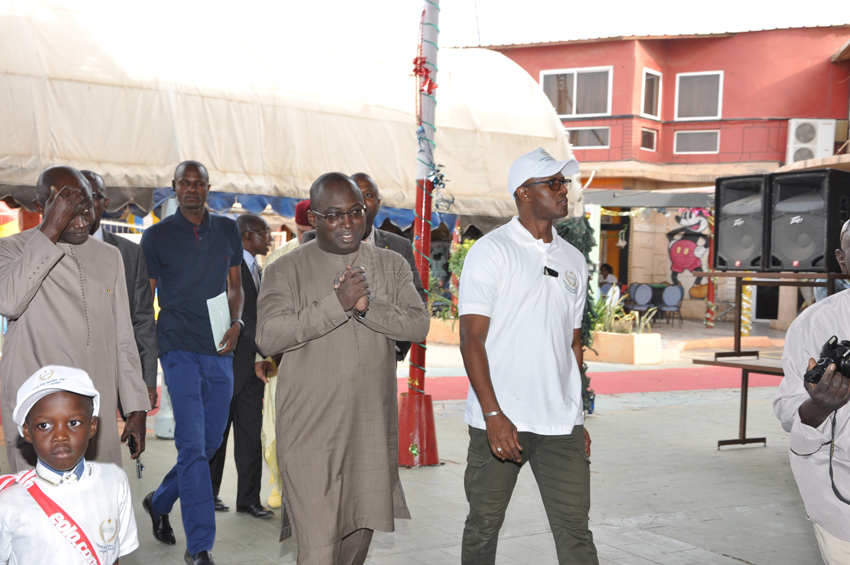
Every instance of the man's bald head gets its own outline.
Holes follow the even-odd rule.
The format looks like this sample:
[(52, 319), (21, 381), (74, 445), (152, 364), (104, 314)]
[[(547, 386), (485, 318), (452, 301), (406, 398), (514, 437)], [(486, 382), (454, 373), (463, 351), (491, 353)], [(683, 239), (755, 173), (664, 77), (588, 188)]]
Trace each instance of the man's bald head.
[(368, 239), (372, 233), (374, 223), (381, 206), (381, 200), (379, 190), (375, 181), (370, 175), (360, 172), (351, 176), (361, 191), (366, 209), (366, 229), (363, 238)]
[(254, 214), (242, 214), (237, 217), (236, 222), (242, 235), (243, 235), (250, 230), (255, 229), (262, 229), (268, 226), (267, 225), (266, 221), (259, 216)]
[(371, 176), (363, 172), (359, 172), (351, 175), (351, 179), (362, 188), (364, 183), (369, 185), (378, 193), (378, 187), (375, 181)]
[(175, 170), (174, 179), (176, 181), (180, 179), (185, 169), (190, 168), (196, 169), (207, 184), (209, 183), (209, 175), (205, 166), (200, 162), (192, 160), (188, 160), (180, 163)]
[(846, 274), (850, 274), (850, 269), (848, 265), (848, 258), (850, 258), (850, 220), (849, 220), (843, 224), (840, 235), (839, 244), (839, 248), (835, 250), (835, 256), (838, 261), (841, 272)]
[(51, 185), (58, 190), (66, 186), (82, 189), (90, 201), (91, 197), (91, 186), (89, 182), (81, 172), (72, 167), (66, 166), (55, 166), (49, 168), (42, 172), (37, 181), (36, 188), (36, 201), (43, 207), (49, 198), (51, 193)]
[(310, 194), (311, 209), (321, 211), (321, 199), (326, 189), (334, 189), (347, 186), (359, 193), (358, 187), (352, 179), (343, 173), (335, 172), (330, 172), (322, 175), (311, 185)]
[(100, 227), (102, 217), (104, 212), (108, 206), (109, 200), (106, 195), (105, 184), (102, 176), (95, 172), (88, 170), (81, 170), (80, 172), (90, 183), (92, 190), (92, 203), (94, 211), (94, 219), (90, 231), (91, 235), (94, 235)]
[(312, 184), (310, 192), (310, 203), (311, 209), (308, 213), (311, 224), (315, 226), (317, 244), (321, 250), (335, 254), (347, 254), (357, 251), (365, 231), (365, 209), (363, 196), (359, 188), (351, 178), (341, 173), (325, 173)]
[(101, 191), (105, 188), (105, 184), (102, 176), (95, 172), (88, 170), (80, 170), (79, 172), (87, 179), (93, 191), (103, 192)]

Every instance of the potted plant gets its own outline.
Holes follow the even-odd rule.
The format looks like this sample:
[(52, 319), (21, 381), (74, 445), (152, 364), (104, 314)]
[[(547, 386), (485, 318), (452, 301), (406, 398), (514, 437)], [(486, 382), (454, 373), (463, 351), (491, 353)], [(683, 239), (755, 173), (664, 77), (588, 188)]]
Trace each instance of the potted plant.
[(602, 297), (594, 305), (596, 323), (589, 346), (585, 353), (585, 360), (631, 364), (656, 364), (662, 361), (661, 335), (651, 333), (651, 321), (657, 312), (657, 308), (650, 308), (641, 317), (637, 311), (626, 313), (623, 305), (624, 299), (614, 302)]

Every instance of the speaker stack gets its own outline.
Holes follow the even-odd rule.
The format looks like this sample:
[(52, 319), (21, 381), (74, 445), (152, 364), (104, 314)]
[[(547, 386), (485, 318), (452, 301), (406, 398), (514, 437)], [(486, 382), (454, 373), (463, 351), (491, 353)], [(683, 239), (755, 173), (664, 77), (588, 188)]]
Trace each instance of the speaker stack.
[(842, 225), (850, 218), (850, 172), (832, 169), (821, 169), (809, 171), (719, 178), (716, 182), (715, 203), (715, 252), (714, 269), (719, 271), (840, 272), (834, 252), (840, 245), (839, 236)]

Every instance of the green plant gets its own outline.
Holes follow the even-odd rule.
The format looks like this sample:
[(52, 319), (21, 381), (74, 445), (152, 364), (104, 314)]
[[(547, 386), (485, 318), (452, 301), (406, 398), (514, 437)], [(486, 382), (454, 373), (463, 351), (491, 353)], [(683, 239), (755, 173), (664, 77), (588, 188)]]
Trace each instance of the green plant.
[[(429, 291), (428, 308), (431, 316), (445, 320), (456, 319), (458, 315), (458, 310), (455, 303), (457, 299), (459, 290), (452, 280), (447, 291), (442, 287), (439, 280), (432, 276), (429, 280)], [(459, 281), (462, 271), (465, 258), (475, 241), (470, 239), (458, 244), (453, 245), (449, 258), (448, 265), (450, 273)]]
[(613, 303), (605, 297), (600, 297), (594, 305), (596, 320), (594, 331), (599, 331), (624, 334), (633, 333), (651, 333), (651, 321), (657, 312), (657, 308), (649, 308), (641, 317), (637, 311), (625, 312), (624, 305), (625, 297), (621, 298), (617, 303)]
[(446, 291), (442, 288), (439, 280), (431, 275), (429, 281), (428, 309), (432, 317), (434, 317), (445, 320), (454, 319), (457, 317), (457, 307), (450, 298), (446, 297)]
[[(586, 217), (571, 218), (559, 223), (555, 227), (558, 235), (582, 252), (587, 263), (590, 263), (589, 253), (596, 245), (594, 231)], [(582, 321), (581, 336), (583, 348), (592, 348), (593, 330), (596, 324), (597, 317), (591, 285), (588, 283), (585, 305), (585, 309)], [(583, 408), (590, 413), (594, 412), (595, 392), (590, 386), (590, 379), (587, 373), (587, 365), (582, 362), (581, 371)]]
[(449, 271), (459, 279), (460, 279), (465, 258), (472, 246), (477, 240), (469, 239), (457, 245), (453, 245), (451, 253), (448, 261)]

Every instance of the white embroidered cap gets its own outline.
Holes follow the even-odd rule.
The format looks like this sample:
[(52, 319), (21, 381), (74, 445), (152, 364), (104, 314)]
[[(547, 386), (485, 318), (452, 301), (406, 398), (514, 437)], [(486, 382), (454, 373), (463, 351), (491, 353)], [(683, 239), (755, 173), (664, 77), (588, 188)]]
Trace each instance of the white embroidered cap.
[(27, 415), (36, 402), (47, 395), (61, 391), (66, 391), (93, 398), (93, 416), (97, 416), (99, 412), (99, 402), (100, 396), (87, 373), (80, 369), (55, 365), (49, 365), (40, 369), (22, 384), (17, 394), (17, 403), (13, 413), (13, 420), (17, 427), (19, 434), (23, 437), (23, 425)]
[(561, 172), (565, 177), (569, 177), (579, 172), (579, 163), (573, 158), (563, 161), (557, 161), (542, 148), (538, 148), (518, 158), (512, 165), (509, 172), (508, 191), (512, 197), (518, 187), (531, 178), (545, 178)]

